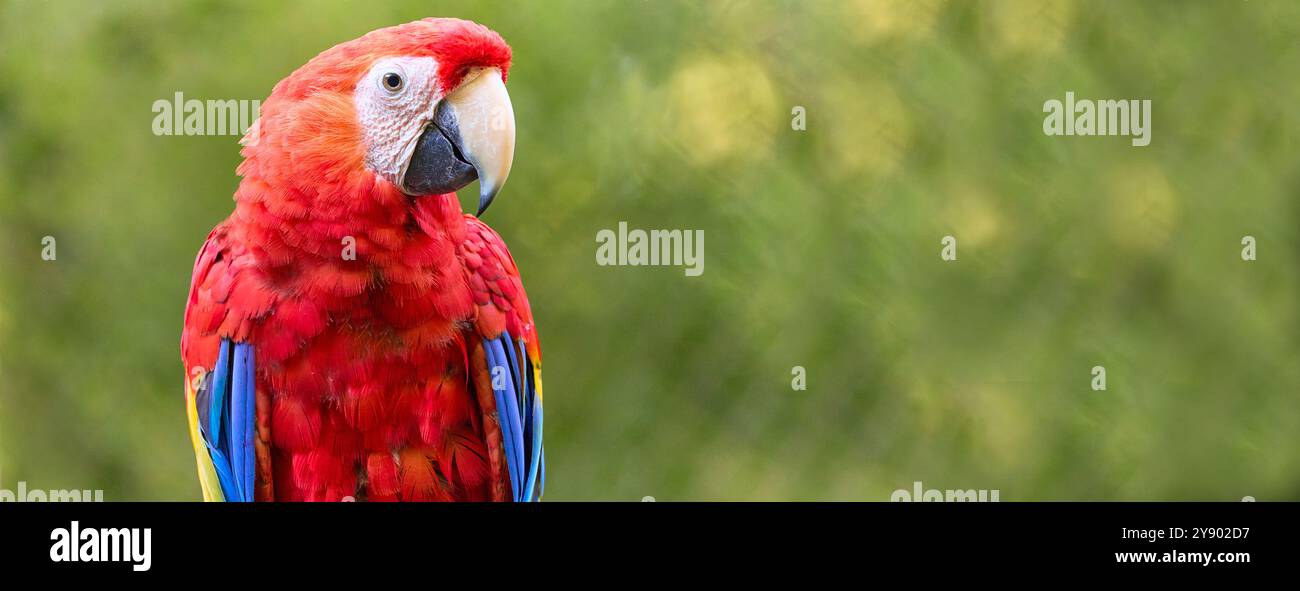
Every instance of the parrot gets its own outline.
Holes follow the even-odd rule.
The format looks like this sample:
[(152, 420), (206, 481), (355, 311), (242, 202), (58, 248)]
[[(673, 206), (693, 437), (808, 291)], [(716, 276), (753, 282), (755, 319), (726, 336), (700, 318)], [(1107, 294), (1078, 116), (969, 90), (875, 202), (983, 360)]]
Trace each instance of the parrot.
[[(195, 259), (180, 344), (189, 432), (204, 501), (474, 501), (539, 502), (545, 481), (540, 343), (518, 268), (501, 236), (480, 219), (507, 179), (514, 158), (516, 118), (505, 86), (513, 52), (498, 33), (481, 24), (453, 18), (428, 18), (373, 31), (320, 53), (274, 86), (241, 143), (233, 212), (210, 232)], [(478, 212), (464, 213), (455, 192), (478, 180)]]

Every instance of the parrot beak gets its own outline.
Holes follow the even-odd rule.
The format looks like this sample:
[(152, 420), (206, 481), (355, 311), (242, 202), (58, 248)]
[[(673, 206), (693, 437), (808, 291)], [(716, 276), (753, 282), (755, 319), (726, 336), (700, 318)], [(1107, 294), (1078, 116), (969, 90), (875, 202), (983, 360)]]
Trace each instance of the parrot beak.
[(512, 106), (499, 70), (494, 67), (473, 73), (454, 91), (438, 103), (433, 117), (418, 140), (402, 181), (404, 192), (413, 195), (450, 194), (477, 179), (480, 183), (479, 216), (486, 210), (502, 187), (509, 173), (513, 159), (515, 139), (515, 124)]

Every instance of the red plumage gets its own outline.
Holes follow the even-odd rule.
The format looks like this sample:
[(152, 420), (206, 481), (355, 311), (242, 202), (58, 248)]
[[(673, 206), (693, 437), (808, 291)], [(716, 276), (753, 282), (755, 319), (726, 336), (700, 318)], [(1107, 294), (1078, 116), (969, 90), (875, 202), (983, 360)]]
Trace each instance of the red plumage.
[[(481, 341), (507, 331), (524, 340), (530, 358), (540, 355), (530, 310), (516, 267), (501, 237), (473, 216), (463, 214), (455, 194), (411, 197), (364, 166), (365, 147), (350, 93), (374, 60), (391, 55), (436, 57), (440, 87), (452, 90), (470, 67), (497, 67), (504, 75), (510, 66), (511, 50), (493, 31), (471, 22), (449, 19), (430, 19), (374, 32), (324, 52), (277, 85), (263, 105), (256, 140), (245, 144), (234, 213), (212, 231), (196, 259), (181, 345), (185, 369), (214, 367), (221, 338), (250, 342), (256, 346), (257, 440), (257, 500), (501, 500), (509, 498), (509, 485)], [(346, 236), (355, 239), (356, 260), (339, 256)]]

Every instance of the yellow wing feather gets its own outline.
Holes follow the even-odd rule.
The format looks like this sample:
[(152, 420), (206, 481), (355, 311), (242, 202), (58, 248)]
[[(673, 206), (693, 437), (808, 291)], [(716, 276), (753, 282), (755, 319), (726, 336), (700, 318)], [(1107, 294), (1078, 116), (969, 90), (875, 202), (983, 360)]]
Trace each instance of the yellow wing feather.
[(224, 496), (212, 461), (199, 429), (199, 422), (195, 395), (192, 380), (186, 380), (186, 408), (189, 425), (190, 435), (196, 459), (199, 479), (203, 494), (204, 501), (211, 502), (219, 502), (224, 501)]

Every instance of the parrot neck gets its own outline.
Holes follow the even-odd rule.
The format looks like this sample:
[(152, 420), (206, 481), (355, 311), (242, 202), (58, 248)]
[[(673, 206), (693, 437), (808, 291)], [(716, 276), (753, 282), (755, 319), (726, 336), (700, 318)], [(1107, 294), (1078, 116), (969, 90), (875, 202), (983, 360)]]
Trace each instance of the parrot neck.
[(259, 262), (269, 276), (299, 276), (309, 272), (357, 276), (355, 281), (339, 281), (341, 287), (364, 282), (366, 292), (381, 291), (383, 286), (394, 283), (421, 283), (427, 285), (441, 277), (461, 275), (451, 268), (457, 263), (456, 250), (465, 237), (465, 219), (455, 193), (412, 198), (383, 183), (373, 184), (368, 194), (351, 193), (345, 198), (336, 198), (341, 192), (317, 191), (313, 200), (300, 190), (287, 190), (274, 195), (264, 183), (246, 178), (236, 195), (237, 207), (228, 222), (242, 233), (246, 244), (255, 244), (260, 251)]

